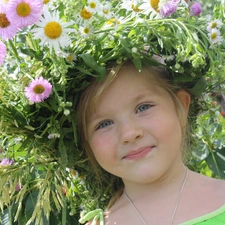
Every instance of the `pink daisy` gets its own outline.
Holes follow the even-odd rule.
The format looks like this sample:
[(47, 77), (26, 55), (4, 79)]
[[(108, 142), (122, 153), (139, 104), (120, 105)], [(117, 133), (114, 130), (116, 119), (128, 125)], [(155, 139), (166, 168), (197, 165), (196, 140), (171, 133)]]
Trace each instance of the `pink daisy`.
[(40, 78), (37, 78), (31, 82), (30, 83), (25, 89), (25, 95), (31, 102), (38, 103), (43, 101), (43, 100), (48, 98), (52, 91), (52, 85), (49, 83), (50, 82), (42, 77), (38, 77)]
[(16, 21), (17, 25), (22, 28), (23, 27), (27, 26), (32, 25), (37, 22), (38, 22), (41, 16), (43, 7), (43, 1), (37, 0), (9, 0), (9, 1), (7, 4), (7, 14), (10, 20), (12, 21)]
[(160, 10), (160, 14), (164, 17), (168, 17), (170, 16), (174, 13), (175, 13), (177, 8), (180, 1), (181, 0), (171, 0), (167, 2), (168, 3), (163, 4)]
[(9, 18), (8, 19), (8, 14), (6, 13), (6, 9), (5, 5), (0, 3), (0, 37), (4, 40), (12, 39), (19, 30), (18, 26), (14, 23), (13, 24)]
[(4, 61), (6, 54), (6, 47), (4, 43), (0, 41), (0, 65), (2, 65)]

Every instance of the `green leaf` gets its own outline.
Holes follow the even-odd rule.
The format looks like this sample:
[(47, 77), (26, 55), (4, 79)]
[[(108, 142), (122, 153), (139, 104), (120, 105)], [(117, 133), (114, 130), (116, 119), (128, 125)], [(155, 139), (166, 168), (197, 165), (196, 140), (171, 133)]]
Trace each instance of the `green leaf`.
[(83, 59), (87, 66), (88, 66), (95, 71), (100, 75), (102, 76), (100, 77), (104, 77), (104, 76), (106, 73), (106, 68), (104, 67), (99, 66), (95, 59), (94, 59), (92, 55), (88, 54), (82, 54), (79, 56)]
[(225, 172), (224, 174), (225, 168), (225, 146), (224, 148), (220, 150), (216, 149), (216, 150), (210, 153), (206, 159), (206, 161), (210, 169), (220, 178), (225, 179)]
[(140, 58), (137, 58), (133, 59), (133, 62), (137, 70), (140, 71), (142, 70), (142, 63)]
[[(26, 202), (25, 209), (25, 214), (28, 220), (29, 219), (31, 218), (35, 208), (37, 202), (38, 194), (40, 192), (36, 191), (33, 191), (31, 194), (30, 193)], [(31, 222), (30, 225), (34, 225), (34, 222)]]
[(4, 210), (4, 214), (1, 215), (1, 225), (10, 225), (10, 215), (9, 208), (8, 208)]
[(205, 91), (208, 86), (207, 82), (206, 81), (202, 76), (197, 82), (192, 89), (189, 90), (191, 93), (192, 94), (197, 97), (198, 96), (202, 93), (203, 93), (204, 89)]

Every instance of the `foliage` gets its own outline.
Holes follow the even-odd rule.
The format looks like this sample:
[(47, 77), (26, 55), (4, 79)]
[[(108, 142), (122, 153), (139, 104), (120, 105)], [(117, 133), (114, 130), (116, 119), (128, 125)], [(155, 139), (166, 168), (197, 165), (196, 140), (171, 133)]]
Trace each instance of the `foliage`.
[[(36, 37), (33, 29), (40, 28), (38, 22), (25, 27), (12, 38), (3, 41), (7, 47), (7, 54), (4, 65), (0, 69), (0, 142), (1, 158), (7, 158), (14, 159), (14, 163), (7, 165), (0, 165), (0, 197), (1, 223), (22, 225), (26, 224), (39, 225), (57, 224), (62, 225), (78, 224), (78, 219), (81, 211), (103, 207), (109, 198), (110, 184), (106, 190), (99, 189), (100, 185), (95, 182), (93, 172), (79, 143), (76, 128), (76, 113), (75, 108), (79, 95), (79, 91), (85, 88), (93, 77), (100, 80), (105, 76), (108, 62), (115, 61), (119, 64), (128, 58), (133, 61), (139, 71), (145, 63), (156, 65), (161, 64), (151, 59), (156, 54), (164, 58), (166, 67), (171, 73), (174, 81), (187, 89), (196, 97), (200, 97), (198, 103), (202, 109), (193, 132), (193, 142), (192, 156), (188, 166), (194, 170), (218, 178), (225, 178), (225, 145), (224, 141), (225, 131), (225, 120), (221, 113), (223, 111), (221, 98), (224, 88), (224, 53), (225, 43), (223, 39), (219, 45), (210, 43), (206, 27), (209, 22), (203, 17), (190, 16), (188, 5), (182, 1), (182, 7), (169, 17), (160, 17), (153, 11), (146, 14), (130, 11), (117, 7), (119, 1), (111, 1), (112, 7), (103, 9), (109, 9), (121, 17), (105, 17), (94, 12), (95, 18), (89, 23), (94, 30), (87, 35), (83, 32), (86, 24), (79, 15), (87, 1), (50, 1), (49, 6), (44, 5), (44, 11), (59, 12), (60, 24), (68, 36), (68, 43), (63, 42), (50, 44), (52, 40), (43, 38), (47, 43)], [(25, 95), (24, 91), (31, 81), (42, 76), (52, 84), (52, 94), (40, 103), (29, 101)], [(224, 3), (215, 7), (213, 18), (224, 22)], [(221, 33), (225, 34), (224, 24), (221, 28)]]

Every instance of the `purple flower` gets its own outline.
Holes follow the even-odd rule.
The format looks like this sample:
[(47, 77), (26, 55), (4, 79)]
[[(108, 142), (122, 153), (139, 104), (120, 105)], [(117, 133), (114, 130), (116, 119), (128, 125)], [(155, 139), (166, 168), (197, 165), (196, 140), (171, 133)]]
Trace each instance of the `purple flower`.
[(4, 43), (0, 41), (0, 65), (2, 65), (4, 61), (6, 54), (6, 47)]
[(19, 28), (15, 23), (10, 20), (9, 21), (8, 14), (6, 12), (6, 8), (5, 4), (1, 3), (0, 4), (0, 37), (4, 40), (12, 39), (19, 30)]
[(12, 160), (11, 160), (7, 158), (3, 158), (1, 161), (0, 166), (8, 166), (13, 164), (14, 162), (13, 158)]
[(38, 22), (41, 16), (43, 7), (43, 1), (31, 0), (12, 0), (14, 1), (9, 1), (7, 4), (7, 13), (8, 17), (11, 21), (15, 21), (18, 27), (22, 27), (21, 28), (29, 25), (33, 25), (34, 23)]
[(38, 103), (43, 101), (43, 100), (48, 98), (52, 91), (52, 85), (49, 83), (50, 82), (42, 77), (38, 77), (40, 78), (37, 78), (31, 82), (30, 83), (25, 89), (25, 95), (31, 102)]
[(202, 8), (200, 3), (196, 2), (192, 3), (194, 4), (191, 4), (190, 8), (190, 12), (193, 16), (197, 16), (202, 12)]
[(173, 0), (169, 1), (161, 6), (160, 13), (163, 17), (168, 17), (170, 16), (175, 12), (180, 1), (181, 0)]

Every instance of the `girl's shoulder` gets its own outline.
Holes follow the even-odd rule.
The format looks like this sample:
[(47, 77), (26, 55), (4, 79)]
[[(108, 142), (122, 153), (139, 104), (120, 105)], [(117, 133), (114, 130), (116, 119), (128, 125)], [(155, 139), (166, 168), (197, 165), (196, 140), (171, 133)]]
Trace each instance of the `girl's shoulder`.
[[(207, 204), (204, 206), (207, 207), (218, 208), (221, 206), (225, 205), (225, 180), (218, 179), (209, 177), (193, 172), (192, 171), (190, 178), (189, 188), (189, 196), (190, 198), (194, 198), (195, 202), (198, 201), (202, 204)], [(205, 203), (209, 203), (210, 201), (210, 205)]]
[(212, 177), (208, 177), (204, 175), (194, 172), (192, 172), (191, 177), (192, 181), (191, 184), (197, 187), (201, 187), (203, 191), (204, 190), (207, 191), (212, 191), (216, 190), (220, 191), (224, 194), (225, 194), (224, 190), (225, 186), (225, 180), (213, 178)]

